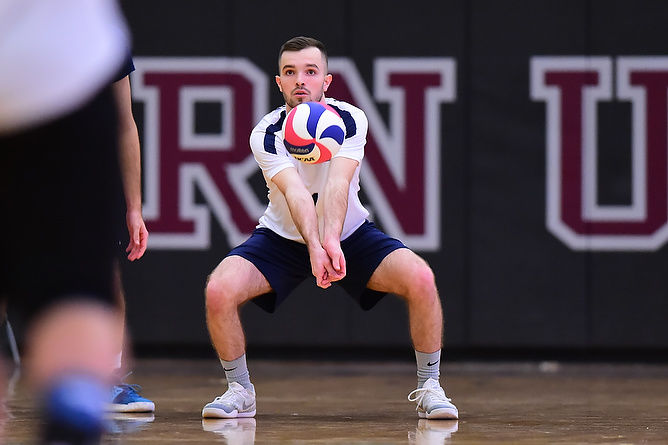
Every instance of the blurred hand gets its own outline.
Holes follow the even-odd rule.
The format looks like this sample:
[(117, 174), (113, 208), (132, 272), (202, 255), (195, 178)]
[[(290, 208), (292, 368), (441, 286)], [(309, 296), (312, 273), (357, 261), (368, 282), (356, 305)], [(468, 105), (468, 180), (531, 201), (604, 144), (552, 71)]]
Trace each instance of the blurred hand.
[(126, 249), (129, 261), (133, 261), (142, 257), (145, 252), (147, 247), (148, 233), (141, 212), (127, 212), (126, 217), (126, 221), (129, 237), (129, 243)]

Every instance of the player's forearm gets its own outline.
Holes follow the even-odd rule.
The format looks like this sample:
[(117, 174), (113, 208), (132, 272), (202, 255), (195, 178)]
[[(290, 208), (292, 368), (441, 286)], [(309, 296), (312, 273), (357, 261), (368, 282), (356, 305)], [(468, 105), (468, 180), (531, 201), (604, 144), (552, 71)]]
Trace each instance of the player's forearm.
[(322, 241), (324, 245), (328, 241), (339, 241), (348, 207), (348, 196), (349, 182), (343, 178), (337, 178), (328, 180), (323, 199)]
[(318, 222), (314, 203), (312, 198), (305, 189), (301, 190), (292, 190), (285, 195), (286, 200), (294, 223), (309, 249), (316, 247), (320, 247), (320, 239), (318, 227)]
[(141, 172), (140, 149), (138, 136), (136, 127), (133, 123), (132, 128), (123, 129), (119, 137), (120, 148), (119, 153), (119, 158), (123, 187), (127, 210), (129, 212), (137, 212), (141, 213), (142, 200), (141, 199)]
[(140, 144), (137, 127), (132, 112), (132, 104), (130, 82), (129, 77), (127, 76), (113, 84), (113, 90), (118, 109), (119, 123), (119, 161), (121, 172), (124, 193), (128, 212), (141, 212), (141, 178), (140, 155)]

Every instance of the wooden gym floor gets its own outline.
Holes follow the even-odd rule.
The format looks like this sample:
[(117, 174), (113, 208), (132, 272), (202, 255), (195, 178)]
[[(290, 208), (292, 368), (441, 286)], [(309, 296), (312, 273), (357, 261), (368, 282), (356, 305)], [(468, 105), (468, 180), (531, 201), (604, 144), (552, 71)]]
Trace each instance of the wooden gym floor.
[[(668, 365), (524, 363), (483, 363), (463, 362), (445, 363), (441, 369), (446, 375), (446, 390), (460, 410), (460, 421), (434, 421), (418, 420), (412, 403), (405, 398), (415, 385), (415, 369), (412, 363), (366, 362), (250, 361), (251, 375), (258, 393), (258, 413), (255, 419), (223, 420), (201, 420), (200, 413), (203, 405), (224, 391), (225, 384), (219, 363), (209, 360), (138, 360), (130, 382), (142, 384), (142, 394), (156, 402), (155, 415), (120, 415), (109, 419), (115, 431), (104, 437), (105, 444), (310, 444), (481, 444), (668, 444)], [(30, 396), (19, 379), (18, 383), (10, 381), (4, 424), (4, 444), (32, 444), (40, 425)]]

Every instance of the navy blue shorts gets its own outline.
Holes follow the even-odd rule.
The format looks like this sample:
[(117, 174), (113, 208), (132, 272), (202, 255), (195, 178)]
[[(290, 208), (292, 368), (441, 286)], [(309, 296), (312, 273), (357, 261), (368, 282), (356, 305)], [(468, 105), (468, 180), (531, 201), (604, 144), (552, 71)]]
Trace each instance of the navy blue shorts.
[[(307, 278), (315, 279), (312, 274), (309, 256), (305, 244), (286, 239), (266, 228), (259, 228), (254, 230), (250, 238), (242, 244), (230, 251), (229, 256), (241, 256), (254, 264), (267, 280), (274, 292), (261, 295), (252, 301), (271, 314), (289, 296), (291, 292)], [(340, 286), (365, 310), (371, 309), (387, 293), (370, 290), (366, 286), (373, 273), (384, 258), (394, 250), (407, 247), (400, 241), (390, 237), (381, 231), (371, 222), (365, 221), (360, 227), (340, 244), (345, 257), (347, 273), (345, 278), (332, 284)]]

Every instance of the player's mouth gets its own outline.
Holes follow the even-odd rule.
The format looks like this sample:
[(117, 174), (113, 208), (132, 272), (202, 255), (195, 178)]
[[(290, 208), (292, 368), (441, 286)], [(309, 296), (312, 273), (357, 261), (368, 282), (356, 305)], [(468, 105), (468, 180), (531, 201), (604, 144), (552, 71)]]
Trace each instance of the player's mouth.
[(296, 96), (307, 96), (310, 94), (308, 90), (299, 88), (301, 89), (297, 89), (293, 90), (293, 95)]

